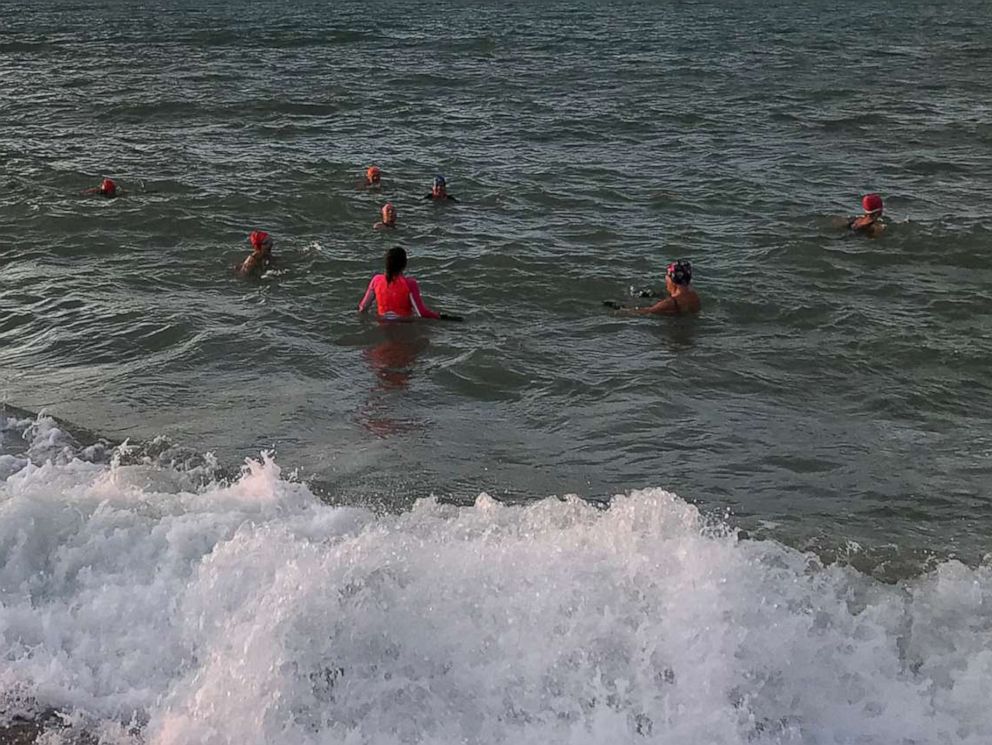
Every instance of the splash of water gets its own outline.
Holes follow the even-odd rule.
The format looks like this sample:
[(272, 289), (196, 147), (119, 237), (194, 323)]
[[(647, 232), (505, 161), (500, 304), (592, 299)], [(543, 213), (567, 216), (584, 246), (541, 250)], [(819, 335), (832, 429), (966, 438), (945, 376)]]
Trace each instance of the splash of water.
[[(695, 508), (660, 488), (633, 492), (601, 510), (576, 498), (550, 499), (522, 507), (501, 505), (484, 494), (469, 508), (423, 500), (401, 515), (324, 505), (268, 457), (246, 463), (239, 478), (191, 488), (185, 474), (157, 464), (93, 463), (70, 454), (48, 423), (29, 435), (34, 452), (55, 454), (42, 463), (26, 457), (0, 484), (0, 708), (4, 718), (54, 710), (105, 742), (186, 743), (462, 742), (593, 743), (624, 741), (668, 743), (988, 743), (992, 737), (992, 650), (992, 573), (948, 561), (927, 575), (893, 587), (770, 541), (741, 541), (731, 528), (704, 520)], [(46, 736), (57, 742), (67, 730), (52, 727)]]

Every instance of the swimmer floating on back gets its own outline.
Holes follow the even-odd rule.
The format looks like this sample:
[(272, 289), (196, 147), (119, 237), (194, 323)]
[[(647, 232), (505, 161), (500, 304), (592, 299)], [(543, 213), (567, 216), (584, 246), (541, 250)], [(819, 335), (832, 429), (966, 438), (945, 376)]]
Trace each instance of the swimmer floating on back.
[(274, 259), (272, 255), (273, 240), (267, 232), (257, 230), (248, 235), (252, 248), (252, 252), (239, 267), (239, 273), (244, 276), (258, 276), (271, 266)]
[(636, 315), (679, 315), (689, 313), (698, 313), (701, 308), (701, 302), (699, 296), (691, 285), (692, 275), (692, 267), (689, 261), (682, 259), (671, 263), (666, 270), (666, 288), (668, 292), (668, 296), (654, 305), (640, 308), (632, 308), (626, 307), (614, 301), (604, 301), (604, 305), (625, 314)]
[(851, 231), (864, 234), (872, 238), (878, 237), (885, 230), (886, 226), (882, 219), (884, 207), (882, 198), (877, 194), (867, 194), (862, 200), (863, 215), (853, 217), (848, 220), (847, 226)]
[(85, 195), (93, 195), (98, 194), (107, 198), (113, 198), (123, 193), (123, 189), (120, 189), (113, 180), (109, 178), (105, 178), (98, 187), (87, 189), (82, 192)]
[(358, 307), (359, 312), (364, 313), (370, 307), (374, 296), (379, 318), (385, 320), (411, 320), (419, 316), (424, 318), (461, 321), (460, 317), (436, 312), (426, 307), (421, 297), (418, 283), (411, 277), (407, 277), (403, 274), (407, 264), (407, 256), (404, 248), (396, 247), (388, 250), (385, 256), (385, 273), (374, 275), (369, 284), (367, 290)]
[(423, 199), (439, 201), (459, 201), (453, 196), (448, 194), (446, 188), (446, 180), (444, 176), (440, 175), (435, 175), (433, 182), (431, 192), (425, 195)]
[(373, 225), (373, 229), (376, 230), (391, 229), (396, 227), (396, 218), (397, 220), (396, 209), (392, 203), (386, 203), (381, 209), (381, 221), (377, 222)]

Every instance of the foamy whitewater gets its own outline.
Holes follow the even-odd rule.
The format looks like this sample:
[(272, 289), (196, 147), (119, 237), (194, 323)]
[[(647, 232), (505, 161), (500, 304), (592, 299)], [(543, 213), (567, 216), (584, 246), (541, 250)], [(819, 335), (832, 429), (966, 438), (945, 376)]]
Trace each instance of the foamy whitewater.
[(247, 464), (233, 483), (205, 483), (204, 475), (155, 463), (124, 465), (120, 453), (101, 464), (97, 448), (81, 449), (50, 418), (3, 420), (4, 451), (24, 437), (25, 457), (3, 456), (0, 495), (0, 693), (3, 724), (56, 711), (64, 727), (49, 727), (44, 742), (65, 742), (85, 731), (106, 743), (590, 743), (974, 743), (992, 742), (992, 575), (951, 561), (910, 582), (889, 586), (773, 542), (741, 540), (729, 526), (706, 521), (693, 506), (660, 488), (633, 492), (601, 510), (576, 498), (505, 507), (483, 494), (467, 509), (424, 499), (403, 515), (321, 504), (303, 484), (285, 479), (269, 457)]

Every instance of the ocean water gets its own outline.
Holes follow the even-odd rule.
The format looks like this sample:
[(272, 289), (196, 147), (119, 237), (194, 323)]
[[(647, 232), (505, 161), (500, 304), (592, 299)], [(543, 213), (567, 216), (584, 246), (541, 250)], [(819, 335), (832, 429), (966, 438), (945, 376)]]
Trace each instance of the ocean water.
[[(0, 13), (0, 393), (0, 726), (18, 721), (22, 738), (136, 743), (557, 742), (971, 744), (992, 738), (989, 577), (992, 266), (992, 30), (988, 3), (658, 2), (237, 3), (8, 0)], [(380, 326), (354, 309), (390, 246), (403, 245), (429, 305), (465, 316), (465, 323)], [(695, 319), (623, 319), (603, 311), (603, 298), (631, 301), (630, 288), (661, 287), (663, 266), (678, 256), (692, 259), (705, 310)], [(880, 240), (856, 239), (833, 226), (870, 190), (884, 195), (891, 226)], [(256, 227), (274, 235), (279, 268), (249, 283), (232, 273)], [(440, 171), (460, 203), (437, 206), (419, 199)], [(386, 235), (370, 229), (385, 200), (397, 205), (400, 228)], [(108, 175), (127, 191), (116, 201), (79, 196)], [(380, 191), (356, 190), (356, 179), (373, 162), (384, 169)]]

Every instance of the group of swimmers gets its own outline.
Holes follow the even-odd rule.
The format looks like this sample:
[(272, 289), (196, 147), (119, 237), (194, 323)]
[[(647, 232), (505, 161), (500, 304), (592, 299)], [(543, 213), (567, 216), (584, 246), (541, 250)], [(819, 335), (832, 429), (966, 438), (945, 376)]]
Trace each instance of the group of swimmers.
[[(417, 280), (405, 275), (407, 256), (404, 248), (396, 247), (385, 252), (385, 272), (373, 276), (357, 309), (363, 313), (370, 309), (374, 297), (378, 318), (385, 320), (404, 320), (419, 317), (423, 318), (460, 321), (462, 317), (436, 312), (424, 305)], [(604, 301), (605, 306), (621, 314), (636, 315), (678, 315), (699, 313), (702, 301), (692, 285), (692, 266), (688, 260), (680, 259), (669, 264), (665, 272), (666, 296), (650, 306), (632, 307), (613, 301)], [(848, 230), (876, 238), (887, 228), (883, 218), (884, 206), (882, 198), (873, 192), (862, 198), (863, 214), (846, 219)], [(254, 230), (248, 237), (253, 252), (239, 265), (238, 272), (244, 276), (258, 276), (272, 265), (273, 239), (266, 231)], [(444, 201), (459, 201), (447, 192), (446, 178), (438, 174), (433, 181), (431, 189), (422, 199)], [(372, 226), (376, 230), (387, 230), (396, 227), (397, 214), (395, 207), (390, 201), (380, 209), (381, 219)], [(108, 198), (119, 196), (124, 192), (112, 179), (105, 178), (99, 187), (86, 190), (83, 194), (99, 194)], [(367, 188), (378, 188), (381, 184), (381, 168), (370, 165), (360, 186)], [(653, 293), (642, 292), (642, 296), (650, 297)]]
[[(420, 318), (461, 321), (461, 316), (437, 312), (425, 306), (416, 279), (404, 275), (407, 264), (407, 256), (404, 248), (396, 247), (386, 252), (384, 273), (374, 275), (359, 306), (359, 312), (365, 312), (370, 308), (374, 297), (377, 314), (382, 320), (398, 320)], [(248, 237), (253, 251), (242, 263), (237, 271), (243, 276), (258, 276), (273, 264), (273, 239), (266, 231), (255, 230)], [(441, 175), (435, 175), (430, 192), (422, 197), (428, 200), (459, 201), (452, 195), (448, 194), (446, 179)], [(397, 214), (394, 204), (387, 202), (381, 209), (381, 220), (372, 226), (377, 230), (387, 230), (396, 227)], [(377, 166), (371, 166), (366, 170), (364, 182), (359, 185), (370, 188), (381, 187), (381, 169)]]
[[(444, 175), (437, 174), (434, 178), (431, 189), (423, 198), (427, 200), (453, 201), (458, 202), (457, 198), (447, 193), (447, 184)], [(390, 202), (386, 202), (380, 209), (381, 220), (373, 224), (373, 230), (388, 230), (396, 227), (397, 215), (396, 207)], [(377, 188), (381, 186), (381, 169), (377, 166), (369, 166), (366, 171), (364, 181), (359, 184), (360, 188)]]

